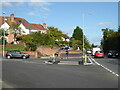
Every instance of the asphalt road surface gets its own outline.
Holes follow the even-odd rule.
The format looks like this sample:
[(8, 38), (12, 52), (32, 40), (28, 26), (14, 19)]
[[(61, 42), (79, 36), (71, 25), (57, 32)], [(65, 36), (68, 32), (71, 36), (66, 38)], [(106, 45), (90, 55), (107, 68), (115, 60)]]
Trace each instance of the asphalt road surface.
[(119, 73), (118, 69), (119, 70), (118, 68), (120, 68), (120, 59), (116, 58), (109, 58), (105, 57), (103, 58), (94, 58), (96, 61), (105, 67), (118, 74)]
[[(30, 59), (26, 60), (20, 59), (5, 59), (0, 61), (2, 61), (2, 87), (5, 88), (118, 88), (118, 76), (115, 75), (98, 65), (94, 63), (94, 64), (88, 66), (80, 65), (64, 65), (58, 64), (48, 65), (43, 62), (47, 60), (34, 60)], [(78, 59), (70, 59), (71, 60), (77, 60), (75, 61), (81, 60), (80, 58)], [(69, 60), (69, 59), (65, 59), (65, 60)]]

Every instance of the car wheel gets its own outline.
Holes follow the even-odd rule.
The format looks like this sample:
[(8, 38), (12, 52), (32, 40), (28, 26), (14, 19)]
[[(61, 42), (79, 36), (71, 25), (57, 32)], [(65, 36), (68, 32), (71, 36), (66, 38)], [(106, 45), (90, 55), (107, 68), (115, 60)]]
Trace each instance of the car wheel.
[(26, 56), (21, 57), (24, 59), (26, 59)]
[(11, 57), (12, 56), (7, 56), (7, 59), (10, 59)]

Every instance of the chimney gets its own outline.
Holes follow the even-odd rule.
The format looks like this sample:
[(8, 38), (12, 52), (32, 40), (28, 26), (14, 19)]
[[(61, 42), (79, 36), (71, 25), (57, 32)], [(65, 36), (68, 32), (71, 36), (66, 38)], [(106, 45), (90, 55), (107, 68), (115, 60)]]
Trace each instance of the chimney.
[(10, 21), (13, 22), (14, 22), (14, 14), (11, 14), (10, 17)]
[(46, 30), (46, 23), (43, 23), (43, 26)]

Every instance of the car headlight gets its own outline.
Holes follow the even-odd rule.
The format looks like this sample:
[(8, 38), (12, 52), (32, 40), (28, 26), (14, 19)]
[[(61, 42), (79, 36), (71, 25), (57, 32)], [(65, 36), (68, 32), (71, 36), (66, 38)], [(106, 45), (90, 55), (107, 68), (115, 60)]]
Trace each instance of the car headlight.
[(118, 55), (118, 53), (115, 54)]
[(110, 53), (108, 53), (108, 55), (113, 55)]

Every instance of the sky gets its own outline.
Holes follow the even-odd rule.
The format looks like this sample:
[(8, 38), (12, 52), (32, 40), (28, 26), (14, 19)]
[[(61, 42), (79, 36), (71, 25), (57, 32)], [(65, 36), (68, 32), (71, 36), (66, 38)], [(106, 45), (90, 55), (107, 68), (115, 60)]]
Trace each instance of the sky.
[[(118, 2), (94, 2), (96, 1), (90, 2), (77, 2), (79, 1), (73, 2), (68, 2), (70, 1), (64, 2), (36, 2), (26, 2), (20, 1), (22, 2), (2, 2), (0, 5), (3, 8), (1, 9), (0, 10), (2, 12), (6, 12), (6, 15), (4, 16), (11, 16), (9, 15), (13, 13), (16, 16), (14, 17), (18, 17), (26, 19), (29, 23), (33, 23), (40, 24), (46, 23), (47, 26), (52, 26), (56, 27), (60, 30), (63, 31), (64, 34), (69, 33), (67, 34), (71, 37), (76, 26), (78, 26), (84, 30), (84, 34), (85, 34), (88, 40), (91, 44), (93, 43), (96, 45), (100, 45), (100, 41), (102, 38), (102, 34), (104, 33), (100, 30), (107, 28), (117, 30), (118, 26)], [(2, 13), (0, 13), (0, 16), (2, 16)]]

